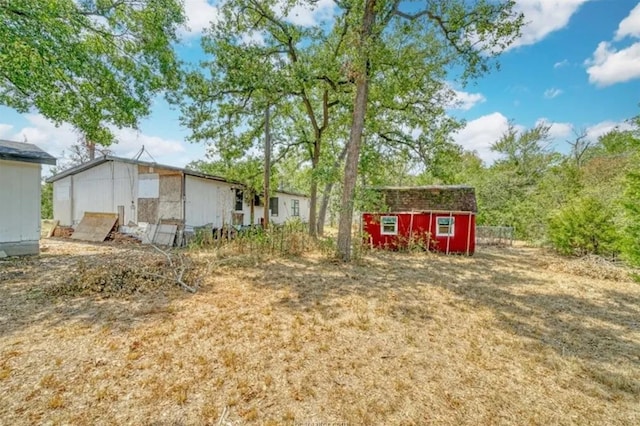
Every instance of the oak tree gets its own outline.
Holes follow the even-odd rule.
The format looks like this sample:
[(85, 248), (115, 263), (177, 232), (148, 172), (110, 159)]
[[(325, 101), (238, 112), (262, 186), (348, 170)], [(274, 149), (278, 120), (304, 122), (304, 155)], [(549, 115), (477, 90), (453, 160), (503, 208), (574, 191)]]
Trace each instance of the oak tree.
[(0, 2), (0, 105), (6, 105), (20, 112), (35, 110), (58, 124), (69, 123), (77, 129), (91, 142), (107, 145), (114, 140), (110, 127), (137, 127), (139, 118), (149, 114), (152, 99), (164, 90), (177, 87), (180, 75), (179, 63), (172, 45), (178, 40), (177, 32), (185, 20), (181, 2), (177, 0), (12, 0)]
[[(459, 70), (458, 76), (463, 82), (489, 71), (493, 58), (511, 44), (519, 36), (524, 17), (514, 11), (515, 1), (502, 1), (480, 0), (470, 2), (464, 0), (436, 1), (366, 0), (362, 2), (345, 0), (337, 3), (344, 9), (351, 10), (353, 38), (348, 55), (351, 59), (351, 72), (355, 77), (356, 92), (354, 96), (352, 122), (346, 159), (338, 238), (338, 256), (346, 261), (350, 260), (352, 228), (353, 204), (362, 138), (366, 130), (365, 121), (370, 103), (369, 95), (377, 89), (375, 77), (379, 75), (380, 66), (389, 60), (402, 61), (411, 60), (420, 64), (417, 70), (432, 67), (430, 75), (444, 77), (451, 70)], [(388, 54), (401, 48), (410, 48), (412, 57)], [(396, 72), (413, 73), (414, 68), (398, 66)], [(426, 84), (440, 81), (436, 78), (424, 80)], [(428, 95), (423, 99), (428, 101)]]

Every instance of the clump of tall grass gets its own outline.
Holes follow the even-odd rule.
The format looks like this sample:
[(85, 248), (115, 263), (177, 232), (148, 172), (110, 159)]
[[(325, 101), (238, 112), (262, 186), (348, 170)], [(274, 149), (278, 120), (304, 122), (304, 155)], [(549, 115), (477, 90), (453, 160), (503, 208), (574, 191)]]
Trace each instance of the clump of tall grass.
[(307, 225), (298, 219), (294, 219), (279, 225), (272, 224), (267, 230), (259, 226), (251, 227), (245, 227), (231, 231), (227, 230), (211, 237), (202, 235), (193, 240), (191, 244), (191, 248), (202, 249), (212, 248), (218, 250), (221, 256), (230, 255), (248, 255), (252, 257), (261, 258), (268, 256), (298, 256), (316, 249), (318, 244), (308, 233)]

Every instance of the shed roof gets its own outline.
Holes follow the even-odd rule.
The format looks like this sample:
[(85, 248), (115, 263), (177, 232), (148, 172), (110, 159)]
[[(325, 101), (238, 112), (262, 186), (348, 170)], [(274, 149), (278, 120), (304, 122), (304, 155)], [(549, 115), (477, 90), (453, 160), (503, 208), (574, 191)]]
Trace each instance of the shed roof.
[[(68, 176), (76, 174), (110, 161), (114, 161), (157, 168), (161, 169), (177, 171), (185, 174), (185, 175), (224, 182), (244, 187), (242, 183), (228, 179), (224, 177), (208, 174), (189, 169), (131, 159), (106, 155), (68, 169), (48, 178), (46, 181), (51, 183), (64, 178)], [(306, 194), (277, 189), (274, 193), (288, 194), (293, 196), (308, 197)]]
[(182, 172), (187, 175), (220, 181), (235, 184), (242, 185), (238, 182), (229, 180), (223, 177), (207, 174), (192, 170), (183, 168), (148, 162), (137, 160), (118, 157), (109, 155), (106, 155), (68, 169), (47, 179), (47, 182), (54, 182), (68, 176), (77, 174), (81, 172), (92, 168), (104, 163), (111, 161), (120, 162), (157, 168)]
[(56, 165), (56, 158), (52, 156), (35, 145), (27, 143), (4, 140), (0, 140), (0, 159), (24, 162), (41, 164)]
[(382, 194), (383, 200), (390, 211), (395, 212), (422, 211), (443, 211), (466, 212), (477, 212), (477, 206), (474, 187), (464, 185), (433, 185), (431, 186), (397, 187), (390, 186), (373, 188)]

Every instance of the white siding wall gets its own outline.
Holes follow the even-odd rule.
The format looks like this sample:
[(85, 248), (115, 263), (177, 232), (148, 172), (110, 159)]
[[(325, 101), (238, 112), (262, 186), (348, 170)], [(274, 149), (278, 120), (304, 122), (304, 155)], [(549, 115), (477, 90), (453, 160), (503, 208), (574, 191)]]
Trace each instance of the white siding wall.
[[(54, 182), (54, 217), (64, 226), (76, 225), (82, 218), (85, 212), (110, 212), (117, 213), (117, 206), (121, 205), (125, 207), (125, 224), (130, 221), (137, 222), (138, 196), (138, 167), (132, 164), (111, 161)], [(185, 175), (185, 207), (186, 213), (185, 224), (191, 226), (201, 226), (212, 223), (214, 227), (220, 227), (224, 224), (232, 224), (235, 208), (235, 185), (223, 182)], [(273, 193), (279, 200), (279, 215), (270, 217), (273, 223), (282, 224), (292, 217), (292, 200), (299, 200), (300, 212), (300, 221), (309, 222), (309, 198), (280, 193)], [(250, 205), (243, 202), (243, 225), (250, 225)], [(254, 206), (254, 223), (259, 225), (265, 209), (261, 206)]]
[[(85, 212), (101, 212), (118, 213), (117, 207), (121, 205), (125, 207), (125, 224), (131, 221), (136, 222), (137, 218), (136, 212), (137, 208), (137, 166), (132, 164), (110, 161), (54, 182), (54, 219), (60, 220), (61, 225), (69, 226), (78, 224), (82, 218)], [(65, 200), (67, 192), (71, 195), (69, 200)]]
[(298, 200), (299, 204), (299, 219), (303, 222), (309, 222), (309, 214), (310, 200), (306, 197), (287, 194), (277, 192), (271, 196), (278, 198), (278, 216), (271, 216), (271, 220), (273, 223), (282, 224), (294, 217), (292, 209), (293, 200)]
[(68, 176), (53, 183), (53, 215), (54, 219), (59, 221), (60, 225), (65, 226), (71, 226), (73, 223), (72, 208), (72, 204), (71, 200), (72, 194), (71, 188), (72, 184), (72, 176)]
[(220, 227), (225, 223), (230, 224), (232, 221), (232, 213), (234, 212), (235, 198), (235, 192), (232, 185), (223, 182), (186, 175), (185, 178), (186, 224), (192, 226), (201, 226), (212, 223), (214, 227)]
[[(0, 160), (0, 250), (5, 251), (8, 255), (32, 253), (38, 253), (38, 246), (40, 227), (40, 201), (41, 195), (40, 164)], [(31, 243), (24, 246), (25, 252), (19, 246), (23, 243)]]
[[(298, 196), (276, 192), (271, 194), (271, 197), (278, 197), (278, 215), (275, 217), (271, 211), (270, 222), (277, 224), (282, 224), (293, 217), (291, 206), (293, 205), (292, 200), (299, 200), (299, 219), (303, 222), (308, 222), (309, 218), (309, 209), (310, 203), (308, 197)], [(264, 212), (263, 207), (255, 207), (255, 223), (259, 224)], [(249, 207), (248, 206), (244, 208), (248, 211)], [(269, 204), (266, 203), (268, 209)]]
[(113, 208), (110, 212), (118, 213), (118, 206), (124, 206), (124, 223), (120, 225), (127, 225), (130, 221), (136, 223), (137, 221), (138, 180), (138, 169), (137, 165), (133, 164), (118, 162), (109, 162), (112, 167), (113, 183), (112, 201), (113, 203)]
[[(270, 222), (277, 224), (282, 224), (293, 217), (292, 206), (294, 200), (298, 200), (299, 204), (299, 214), (298, 218), (303, 222), (308, 222), (309, 218), (309, 211), (310, 203), (307, 197), (293, 195), (276, 192), (277, 193), (272, 193), (271, 197), (277, 197), (279, 207), (278, 216), (270, 215)], [(260, 224), (264, 214), (264, 206), (254, 206), (254, 224)], [(245, 201), (242, 212), (244, 213), (244, 225), (250, 225), (250, 205)], [(268, 208), (269, 203), (266, 203)]]

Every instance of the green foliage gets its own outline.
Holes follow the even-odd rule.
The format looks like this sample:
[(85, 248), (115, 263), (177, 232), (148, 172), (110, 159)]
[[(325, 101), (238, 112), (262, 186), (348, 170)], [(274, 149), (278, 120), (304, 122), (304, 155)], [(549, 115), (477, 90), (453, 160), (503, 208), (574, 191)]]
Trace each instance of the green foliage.
[(518, 237), (541, 243), (546, 241), (562, 254), (573, 255), (595, 254), (605, 256), (620, 256), (633, 266), (640, 266), (640, 135), (639, 118), (634, 118), (631, 130), (623, 131), (617, 128), (602, 136), (595, 142), (587, 139), (586, 133), (578, 134), (575, 142), (569, 142), (572, 149), (567, 155), (546, 151), (544, 143), (548, 127), (519, 132), (513, 126), (492, 146), (504, 156), (490, 167), (480, 169), (472, 181), (477, 190), (479, 210), (478, 224), (515, 226)]
[(566, 255), (583, 256), (589, 254), (612, 256), (618, 252), (617, 245), (619, 238), (616, 225), (613, 220), (614, 214), (613, 210), (596, 199), (591, 197), (581, 197), (574, 200), (555, 213), (549, 220), (549, 239), (553, 247), (559, 252)]
[(178, 0), (12, 0), (0, 2), (0, 104), (25, 112), (35, 109), (56, 123), (70, 123), (82, 132), (92, 142), (107, 145), (113, 141), (113, 135), (107, 126), (137, 127), (139, 117), (147, 115), (153, 98), (163, 90), (177, 87), (180, 77), (178, 62), (172, 45), (177, 39), (177, 30), (184, 22), (182, 3)]
[(41, 187), (41, 219), (53, 219), (53, 183), (43, 183)]
[(498, 226), (503, 225), (515, 227), (517, 237), (533, 241), (543, 240), (546, 226), (545, 219), (548, 206), (541, 202), (538, 188), (550, 171), (557, 167), (558, 160), (557, 155), (549, 151), (545, 144), (548, 138), (549, 127), (543, 124), (521, 131), (512, 124), (501, 138), (493, 144), (492, 150), (501, 154), (501, 158), (475, 178), (473, 183), (477, 187), (478, 205), (478, 223)]
[(513, 172), (513, 178), (519, 179), (518, 186), (524, 186), (535, 184), (547, 169), (551, 162), (553, 155), (548, 149), (547, 144), (549, 137), (550, 126), (543, 124), (538, 124), (533, 128), (522, 131), (518, 130), (513, 123), (510, 123), (509, 128), (501, 138), (491, 146), (491, 150), (501, 154), (502, 158), (496, 161), (496, 167), (501, 168), (506, 168)]
[[(226, 178), (232, 181), (241, 183), (248, 189), (247, 194), (259, 194), (263, 193), (264, 185), (264, 162), (261, 158), (255, 157), (249, 157), (239, 161), (227, 161), (223, 160), (213, 161), (196, 161), (189, 164), (189, 168), (205, 173)], [(273, 191), (276, 187), (275, 185), (278, 178), (277, 174), (272, 173), (270, 183)]]
[[(298, 2), (275, 2), (267, 0), (238, 0), (231, 2), (222, 2), (219, 6), (221, 17), (202, 38), (202, 48), (209, 58), (200, 64), (200, 68), (188, 74), (184, 88), (185, 100), (181, 101), (181, 123), (191, 129), (190, 140), (210, 142), (223, 160), (235, 161), (245, 157), (260, 147), (264, 136), (265, 110), (270, 106), (274, 161), (291, 156), (302, 159), (311, 170), (307, 187), (302, 189), (311, 196), (310, 232), (315, 233), (316, 209), (318, 185), (333, 180), (333, 159), (340, 148), (334, 148), (327, 152), (326, 141), (332, 141), (339, 145), (344, 136), (336, 133), (350, 111), (344, 102), (351, 89), (351, 82), (342, 73), (342, 58), (347, 33), (297, 25), (282, 17)], [(339, 15), (334, 23), (337, 28), (343, 21)]]
[(633, 169), (627, 173), (622, 201), (624, 218), (624, 234), (621, 240), (621, 247), (622, 256), (632, 265), (636, 267), (640, 267), (640, 166), (637, 165), (640, 160), (640, 155), (637, 155), (635, 165)]

